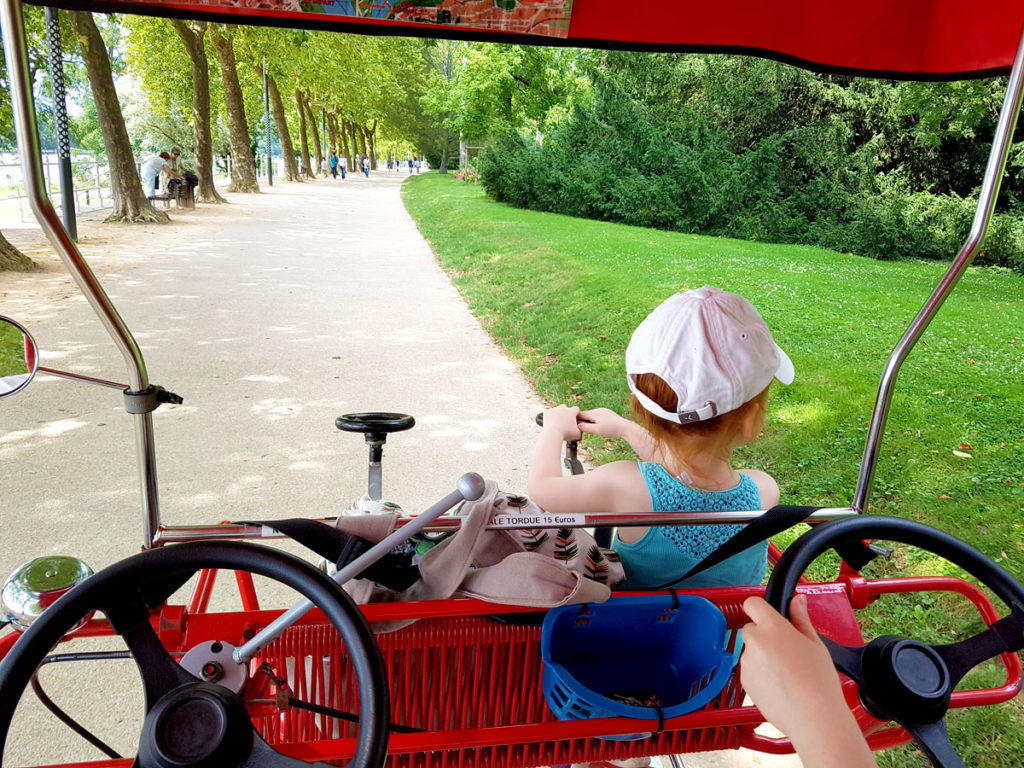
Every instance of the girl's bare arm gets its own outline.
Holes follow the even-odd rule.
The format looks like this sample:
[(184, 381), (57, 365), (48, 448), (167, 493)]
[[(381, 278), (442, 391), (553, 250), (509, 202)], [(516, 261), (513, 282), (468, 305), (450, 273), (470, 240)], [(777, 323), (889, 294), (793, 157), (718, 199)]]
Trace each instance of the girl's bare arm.
[(562, 445), (565, 440), (578, 439), (581, 433), (576, 421), (580, 410), (574, 407), (558, 406), (544, 412), (544, 422), (533, 456), (528, 477), (527, 495), (540, 506), (553, 513), (595, 513), (625, 510), (638, 512), (650, 511), (650, 499), (637, 466), (634, 462), (613, 462), (581, 475), (563, 476), (561, 459)]
[(579, 429), (585, 433), (626, 440), (641, 461), (661, 461), (661, 454), (655, 441), (644, 427), (607, 408), (598, 408), (580, 412)]

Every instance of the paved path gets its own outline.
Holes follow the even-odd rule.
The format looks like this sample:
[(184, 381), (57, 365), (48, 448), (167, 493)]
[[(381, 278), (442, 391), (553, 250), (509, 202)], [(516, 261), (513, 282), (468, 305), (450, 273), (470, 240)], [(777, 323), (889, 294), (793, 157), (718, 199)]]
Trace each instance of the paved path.
[[(414, 513), (449, 492), (462, 472), (477, 471), (505, 488), (525, 490), (526, 466), (536, 430), (531, 418), (543, 406), (523, 377), (474, 320), (401, 205), (397, 175), (381, 171), (368, 179), (280, 185), (258, 196), (234, 197), (248, 215), (225, 209), (215, 226), (186, 226), (140, 229), (136, 263), (106, 275), (105, 286), (144, 350), (151, 380), (185, 397), (183, 406), (161, 408), (155, 415), (163, 517), (167, 523), (207, 523), (231, 519), (334, 514), (366, 489), (366, 452), (360, 437), (336, 431), (334, 417), (346, 412), (377, 410), (408, 412), (418, 419), (414, 430), (391, 437), (384, 454), (384, 495)], [(41, 376), (24, 394), (0, 402), (0, 525), (0, 570), (5, 574), (23, 561), (45, 553), (75, 553), (97, 569), (137, 551), (142, 538), (133, 438), (118, 392)], [(21, 309), (43, 351), (44, 365), (122, 381), (124, 366), (88, 306), (73, 297), (56, 305)], [(71, 747), (50, 737), (50, 723), (32, 709), (9, 765), (63, 758)], [(134, 673), (126, 665), (97, 672), (99, 682), (118, 690)], [(125, 710), (96, 713), (98, 722), (131, 721), (137, 696), (121, 695)], [(721, 755), (708, 762), (686, 757), (686, 766), (723, 765)], [(736, 765), (767, 764), (770, 759), (758, 756)]]

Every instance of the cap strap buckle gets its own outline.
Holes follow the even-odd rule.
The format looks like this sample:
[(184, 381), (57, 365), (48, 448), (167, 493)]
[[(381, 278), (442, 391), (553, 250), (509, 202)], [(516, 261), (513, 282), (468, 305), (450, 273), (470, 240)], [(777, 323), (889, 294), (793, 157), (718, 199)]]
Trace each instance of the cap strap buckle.
[(679, 423), (684, 424), (707, 420), (718, 415), (716, 404), (711, 401), (707, 401), (700, 409), (678, 413)]

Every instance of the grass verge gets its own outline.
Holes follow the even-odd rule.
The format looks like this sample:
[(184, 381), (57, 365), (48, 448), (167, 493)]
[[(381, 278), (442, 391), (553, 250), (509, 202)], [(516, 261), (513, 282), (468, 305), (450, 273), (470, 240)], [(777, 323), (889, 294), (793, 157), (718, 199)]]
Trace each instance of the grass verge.
[[(798, 376), (791, 387), (773, 386), (764, 436), (737, 456), (742, 465), (767, 469), (779, 481), (783, 503), (841, 506), (851, 503), (880, 374), (890, 352), (945, 271), (945, 265), (928, 262), (882, 262), (806, 246), (774, 245), (667, 232), (517, 209), (488, 200), (479, 187), (436, 174), (412, 178), (403, 188), (404, 202), (441, 263), (478, 318), (549, 401), (627, 410), (623, 355), (632, 330), (646, 314), (671, 293), (709, 284), (747, 296), (761, 312), (778, 342), (794, 361)], [(1024, 576), (1024, 341), (1024, 278), (1004, 271), (971, 268), (900, 371), (875, 476), (871, 511), (918, 520), (942, 528), (974, 545), (1016, 575)], [(1024, 765), (1024, 707), (1019, 696), (1010, 706), (951, 714), (950, 729), (972, 766)], [(878, 633), (963, 627), (971, 612), (960, 604), (910, 594), (863, 617)], [(956, 568), (908, 547), (891, 563), (871, 564), (872, 574), (956, 574)], [(625, 446), (587, 437), (584, 446), (597, 462), (627, 455)], [(926, 763), (912, 748), (880, 754), (881, 766), (918, 766)], [(974, 735), (981, 729), (995, 737), (987, 743)]]

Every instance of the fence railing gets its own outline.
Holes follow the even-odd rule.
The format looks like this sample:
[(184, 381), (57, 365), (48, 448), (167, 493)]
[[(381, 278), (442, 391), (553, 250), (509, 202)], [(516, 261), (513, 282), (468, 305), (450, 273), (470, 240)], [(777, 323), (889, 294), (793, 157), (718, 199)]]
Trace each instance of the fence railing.
[[(109, 167), (103, 159), (85, 155), (78, 155), (72, 158), (72, 174), (74, 181), (74, 202), (76, 212), (81, 213), (111, 207), (113, 203)], [(21, 165), (12, 157), (6, 158), (0, 155), (0, 229), (5, 224), (34, 222), (35, 218), (30, 206), (22, 179)], [(57, 155), (50, 153), (43, 156), (43, 175), (51, 202), (62, 213), (63, 200), (59, 185), (60, 167)], [(219, 187), (226, 186), (230, 180), (230, 158), (214, 157), (214, 184)], [(274, 178), (283, 178), (283, 158), (274, 157)], [(258, 164), (262, 171), (261, 178), (265, 178), (266, 158), (262, 155)], [(137, 172), (141, 171), (141, 162), (136, 162)]]

